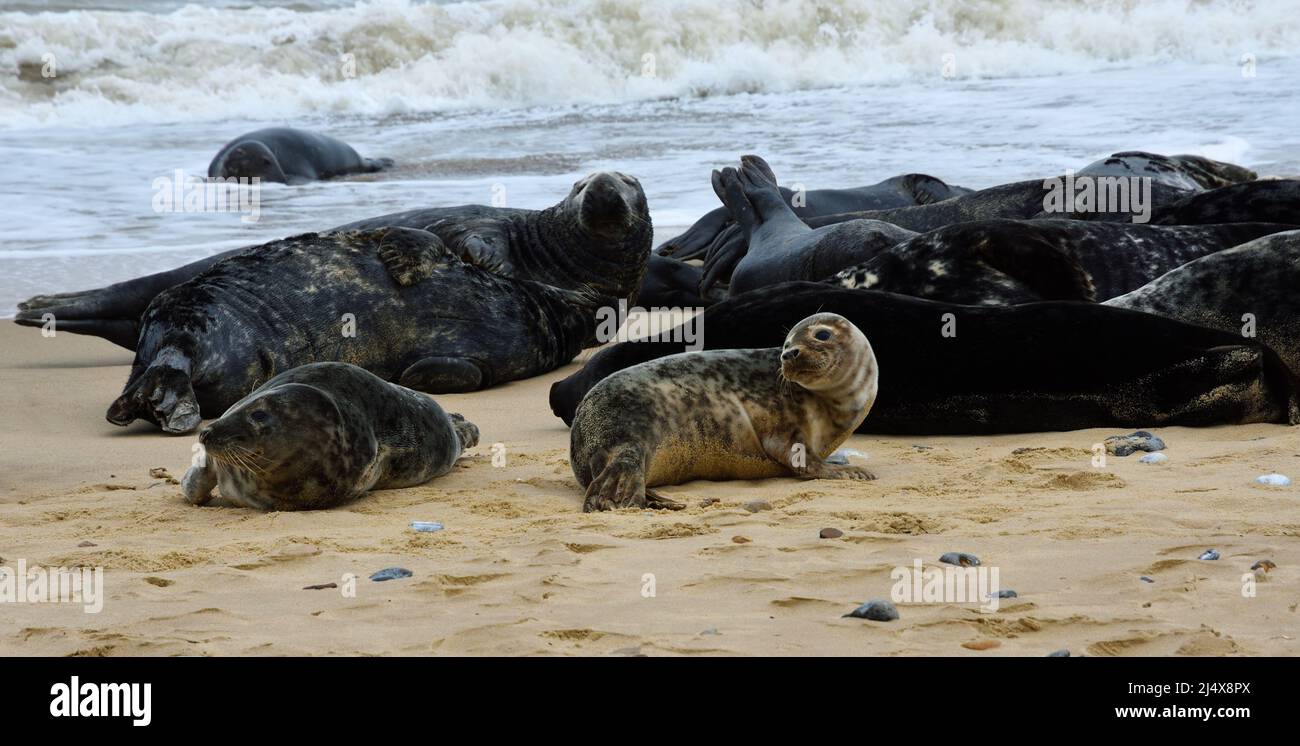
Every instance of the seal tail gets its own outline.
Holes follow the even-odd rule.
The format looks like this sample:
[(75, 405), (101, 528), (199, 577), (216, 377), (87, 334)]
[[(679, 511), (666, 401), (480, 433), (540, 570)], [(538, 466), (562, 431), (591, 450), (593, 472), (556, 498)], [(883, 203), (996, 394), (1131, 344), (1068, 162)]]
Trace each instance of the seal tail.
[(136, 419), (145, 419), (156, 423), (166, 432), (174, 434), (186, 433), (197, 429), (202, 420), (200, 409), (188, 373), (176, 367), (155, 363), (129, 379), (121, 395), (111, 404), (106, 413), (106, 419), (115, 425), (126, 426)]
[(479, 442), (480, 434), (479, 430), (476, 425), (466, 419), (460, 413), (448, 413), (461, 446), (462, 451), (476, 446)]

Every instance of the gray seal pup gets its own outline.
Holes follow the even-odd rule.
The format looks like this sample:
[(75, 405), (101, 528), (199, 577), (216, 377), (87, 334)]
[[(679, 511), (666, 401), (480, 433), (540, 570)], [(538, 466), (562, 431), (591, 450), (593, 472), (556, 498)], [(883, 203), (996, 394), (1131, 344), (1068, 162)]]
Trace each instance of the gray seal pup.
[(694, 480), (756, 479), (783, 476), (810, 478), (873, 479), (873, 474), (857, 466), (829, 463), (825, 460), (866, 418), (877, 396), (878, 371), (874, 353), (862, 331), (840, 315), (819, 312), (802, 320), (791, 329), (780, 348), (720, 350), (673, 355), (614, 373), (593, 387), (579, 405), (572, 425), (570, 460), (576, 479), (585, 489), (584, 512), (632, 507), (679, 508), (684, 506), (648, 488)]
[(393, 160), (363, 158), (350, 146), (338, 139), (312, 132), (290, 128), (276, 127), (246, 133), (230, 141), (220, 149), (209, 165), (208, 176), (215, 178), (259, 178), (265, 182), (297, 184), (352, 174), (377, 172), (393, 166)]
[(205, 458), (188, 470), (182, 481), (183, 496), (194, 506), (209, 503), (216, 487), (224, 499), (245, 507), (278, 511), (323, 509), (354, 500), (372, 490), (416, 486), (449, 472), (463, 451), (478, 444), (478, 428), (458, 414), (448, 414), (432, 399), (381, 379), (360, 368), (344, 363), (313, 363), (279, 374), (238, 402), (198, 435)]
[(196, 278), (158, 294), (143, 314), (135, 361), (123, 392), (107, 411), (107, 420), (120, 426), (142, 418), (173, 434), (194, 430), (203, 417), (215, 417), (275, 375), (309, 362), (351, 362), (389, 381), (427, 393), (448, 393), (478, 390), (549, 371), (571, 360), (596, 333), (596, 310), (612, 303), (611, 299), (584, 291), (567, 291), (537, 282), (502, 277), (460, 260), (434, 234), (407, 227), (320, 235), (310, 234), (274, 242), (218, 263)]

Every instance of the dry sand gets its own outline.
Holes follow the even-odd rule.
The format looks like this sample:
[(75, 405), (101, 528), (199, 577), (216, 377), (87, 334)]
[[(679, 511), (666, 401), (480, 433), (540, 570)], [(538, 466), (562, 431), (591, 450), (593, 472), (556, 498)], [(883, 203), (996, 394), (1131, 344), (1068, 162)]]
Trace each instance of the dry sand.
[[(417, 488), (376, 492), (347, 507), (323, 512), (264, 514), (245, 509), (189, 507), (169, 481), (149, 476), (155, 466), (180, 477), (189, 462), (192, 437), (167, 437), (144, 423), (120, 430), (102, 418), (127, 376), (130, 354), (102, 340), (66, 334), (51, 338), (1, 322), (0, 563), (103, 566), (107, 599), (98, 615), (60, 604), (0, 604), (0, 653), (34, 655), (607, 654), (1042, 655), (1065, 647), (1075, 655), (1285, 655), (1300, 652), (1300, 488), (1257, 487), (1254, 477), (1272, 470), (1300, 478), (1300, 430), (1277, 425), (1163, 430), (1169, 462), (1154, 467), (1115, 457), (1102, 469), (1091, 466), (1089, 447), (1114, 430), (988, 437), (853, 437), (846, 446), (863, 452), (879, 479), (870, 483), (824, 481), (696, 482), (662, 490), (692, 506), (678, 513), (582, 514), (581, 496), (567, 463), (568, 431), (546, 406), (549, 384), (577, 368), (479, 393), (436, 398), (480, 425), (484, 440), (449, 475)], [(898, 605), (902, 619), (887, 624), (840, 617), (867, 598), (890, 596), (890, 570), (922, 558), (929, 567), (947, 551), (974, 552), (1020, 595), (988, 614), (969, 604)], [(1242, 597), (1242, 574), (1262, 557), (1278, 564), (1252, 598)], [(358, 576), (355, 597), (302, 586), (340, 581), (348, 573)], [(413, 578), (377, 584), (366, 577), (390, 565), (410, 568)], [(439, 534), (415, 533), (411, 520), (444, 521)], [(504, 443), (505, 466), (492, 466), (493, 443)], [(752, 514), (740, 506), (765, 499), (773, 509)], [(1223, 555), (1219, 562), (1195, 559), (1211, 546)], [(842, 539), (819, 539), (823, 527), (843, 529)], [(654, 596), (643, 596), (646, 574), (654, 575)], [(987, 641), (1000, 644), (978, 652), (962, 645)]]

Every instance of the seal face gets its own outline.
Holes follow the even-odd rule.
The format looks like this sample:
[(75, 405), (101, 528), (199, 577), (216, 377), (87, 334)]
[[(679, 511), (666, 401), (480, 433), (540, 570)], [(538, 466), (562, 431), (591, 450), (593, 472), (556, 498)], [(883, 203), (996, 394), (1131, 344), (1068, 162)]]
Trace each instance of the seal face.
[(352, 147), (337, 139), (317, 133), (290, 128), (276, 127), (245, 133), (223, 146), (210, 163), (208, 173), (210, 177), (235, 178), (259, 178), (263, 181), (294, 184), (358, 173), (371, 173), (393, 166), (392, 160), (362, 158)]
[(872, 479), (872, 474), (858, 467), (824, 461), (863, 422), (877, 397), (877, 364), (870, 344), (859, 328), (840, 316), (820, 312), (797, 323), (779, 348), (711, 351), (670, 356), (620, 371), (597, 384), (580, 403), (571, 434), (571, 464), (579, 484), (585, 488), (584, 512), (630, 507), (680, 508), (684, 506), (647, 488), (697, 479), (746, 479), (788, 476), (815, 478)]
[(458, 414), (447, 415), (432, 399), (382, 380), (355, 366), (342, 363), (319, 363), (298, 367), (273, 378), (233, 406), (199, 434), (206, 458), (187, 472), (181, 486), (187, 501), (199, 506), (211, 501), (214, 486), (227, 501), (261, 510), (294, 510), (328, 508), (359, 497), (370, 490), (415, 486), (448, 472), (463, 450), (477, 444), (478, 429)]

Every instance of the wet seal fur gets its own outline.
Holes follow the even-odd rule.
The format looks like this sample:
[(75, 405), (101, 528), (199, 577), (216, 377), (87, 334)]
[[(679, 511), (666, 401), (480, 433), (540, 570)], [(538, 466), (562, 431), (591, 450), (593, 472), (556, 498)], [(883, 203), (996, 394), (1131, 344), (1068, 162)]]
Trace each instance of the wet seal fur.
[[(470, 205), (407, 211), (358, 221), (334, 228), (330, 232), (395, 228), (427, 229), (438, 237), (449, 251), (466, 262), (503, 277), (541, 282), (561, 289), (597, 292), (633, 303), (646, 271), (653, 233), (644, 192), (635, 178), (616, 172), (598, 172), (578, 181), (558, 204), (539, 210)], [(99, 336), (134, 351), (138, 345), (141, 315), (158, 294), (195, 278), (225, 260), (244, 253), (264, 251), (264, 245), (234, 249), (174, 269), (87, 291), (35, 296), (19, 304), (16, 324), (41, 327), (45, 313), (55, 315), (58, 331)], [(266, 266), (266, 282), (280, 285), (273, 267)]]
[[(307, 235), (273, 242), (218, 263), (195, 279), (160, 293), (145, 311), (135, 361), (121, 396), (109, 408), (106, 418), (121, 426), (142, 417), (175, 434), (195, 429), (203, 417), (214, 417), (278, 374), (307, 363), (333, 361), (353, 363), (388, 381), (431, 394), (471, 391), (546, 372), (571, 360), (595, 332), (595, 310), (611, 301), (600, 296), (502, 277), (460, 260), (432, 233), (404, 228)], [(345, 334), (350, 313), (355, 332)]]
[(571, 433), (571, 466), (580, 485), (586, 488), (584, 512), (633, 507), (676, 508), (685, 507), (648, 488), (698, 479), (754, 479), (784, 476), (811, 478), (874, 479), (870, 472), (856, 466), (829, 463), (825, 460), (867, 416), (877, 395), (878, 367), (869, 341), (857, 327), (839, 315), (820, 313), (797, 322), (779, 348), (711, 351), (669, 356), (620, 371), (597, 384), (578, 407)]
[(1248, 329), (1245, 314), (1251, 314), (1254, 337), (1276, 352), (1293, 372), (1300, 373), (1300, 229), (1267, 236), (1191, 261), (1131, 292), (1106, 301), (1106, 305), (1145, 312), (1242, 335)]
[[(870, 334), (874, 353), (888, 372), (888, 380), (860, 431), (905, 434), (981, 434), (1070, 430), (1094, 427), (1151, 428), (1174, 425), (1197, 426), (1265, 422), (1300, 423), (1300, 380), (1271, 349), (1255, 340), (1146, 313), (1077, 301), (1050, 301), (1011, 306), (971, 306), (935, 302), (871, 290), (848, 290), (821, 283), (784, 283), (741, 294), (707, 308), (702, 317), (705, 349), (750, 349), (780, 344), (781, 330), (815, 312), (836, 312)], [(664, 341), (630, 341), (599, 350), (580, 371), (551, 386), (550, 401), (553, 413), (571, 423), (582, 399), (601, 380), (626, 367), (684, 351), (685, 343)], [(950, 321), (953, 335), (942, 333)]]
[(276, 127), (246, 133), (232, 140), (220, 149), (209, 165), (208, 177), (239, 178), (259, 178), (264, 182), (298, 184), (352, 174), (377, 172), (393, 166), (391, 159), (364, 159), (350, 146), (338, 139), (312, 132), (290, 128)]
[(315, 363), (294, 368), (271, 379), (233, 406), (198, 435), (205, 453), (203, 464), (192, 466), (182, 479), (182, 493), (192, 505), (207, 505), (217, 487), (224, 499), (245, 507), (277, 511), (323, 509), (354, 500), (371, 490), (416, 486), (449, 472), (462, 452), (478, 443), (478, 428), (458, 414), (447, 414), (436, 402), (407, 388), (388, 383), (358, 367), (343, 363)]

